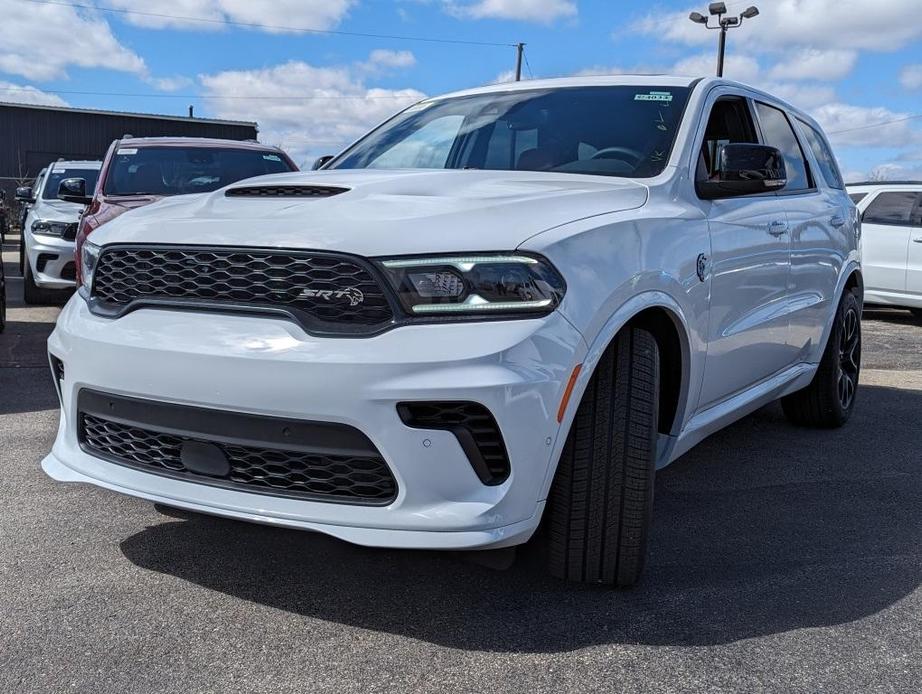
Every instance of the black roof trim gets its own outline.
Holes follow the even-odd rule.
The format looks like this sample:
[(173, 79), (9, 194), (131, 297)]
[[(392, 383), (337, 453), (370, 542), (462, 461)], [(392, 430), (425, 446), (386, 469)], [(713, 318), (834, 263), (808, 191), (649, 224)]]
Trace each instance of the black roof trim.
[(849, 182), (844, 185), (848, 186), (876, 186), (899, 185), (922, 185), (922, 180), (885, 180), (881, 181), (873, 181), (853, 182)]

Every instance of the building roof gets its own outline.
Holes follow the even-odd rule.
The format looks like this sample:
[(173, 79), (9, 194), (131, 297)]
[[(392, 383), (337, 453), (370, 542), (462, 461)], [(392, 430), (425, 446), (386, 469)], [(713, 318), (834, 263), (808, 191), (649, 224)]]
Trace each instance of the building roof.
[(4, 107), (73, 113), (82, 113), (96, 115), (101, 115), (172, 121), (192, 122), (238, 126), (258, 127), (256, 121), (240, 121), (191, 117), (176, 115), (113, 111), (96, 109), (81, 108), (8, 102), (0, 102), (0, 107)]

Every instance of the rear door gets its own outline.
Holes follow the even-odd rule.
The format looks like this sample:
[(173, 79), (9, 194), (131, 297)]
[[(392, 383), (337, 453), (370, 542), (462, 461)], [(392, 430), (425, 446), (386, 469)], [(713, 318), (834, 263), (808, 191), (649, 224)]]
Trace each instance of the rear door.
[(866, 291), (875, 293), (884, 299), (897, 295), (905, 294), (907, 290), (907, 271), (913, 211), (917, 208), (920, 195), (917, 191), (883, 190), (870, 200), (862, 216), (862, 257), (863, 273)]
[(907, 293), (918, 302), (915, 307), (922, 308), (922, 195), (921, 195), (911, 218), (910, 240), (908, 252), (907, 273)]

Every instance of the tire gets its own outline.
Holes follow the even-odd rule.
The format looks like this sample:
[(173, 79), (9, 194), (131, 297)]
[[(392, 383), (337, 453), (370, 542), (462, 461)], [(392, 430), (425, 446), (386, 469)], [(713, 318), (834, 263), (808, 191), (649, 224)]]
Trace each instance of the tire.
[(34, 277), (30, 265), (27, 261), (25, 264), (25, 271), (23, 283), (23, 293), (25, 303), (31, 305), (40, 305), (53, 303), (55, 298), (52, 290), (43, 289), (35, 284)]
[(910, 309), (910, 310), (917, 321), (918, 321), (922, 322), (922, 309), (916, 308), (915, 308)]
[(813, 380), (806, 388), (782, 398), (782, 407), (788, 419), (796, 425), (818, 428), (837, 428), (845, 424), (851, 416), (857, 395), (861, 358), (861, 310), (857, 297), (850, 291), (846, 291), (839, 302), (831, 332), (821, 361)]
[(2, 268), (0, 268), (0, 333), (4, 332), (6, 324), (6, 287), (4, 278), (2, 272)]
[(25, 243), (23, 237), (20, 237), (19, 260), (19, 268), (20, 276), (24, 277), (25, 271), (25, 249), (24, 245)]
[(652, 511), (659, 403), (659, 353), (655, 339), (647, 331), (628, 327), (616, 338), (603, 355), (580, 403), (565, 445), (550, 494), (546, 529), (549, 571), (556, 577), (572, 581), (630, 586), (638, 580), (645, 561), (647, 537)]

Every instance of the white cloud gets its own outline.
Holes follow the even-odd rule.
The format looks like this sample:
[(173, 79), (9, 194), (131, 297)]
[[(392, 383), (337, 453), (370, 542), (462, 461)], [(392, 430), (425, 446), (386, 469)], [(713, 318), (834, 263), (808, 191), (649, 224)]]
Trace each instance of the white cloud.
[(407, 50), (398, 51), (383, 49), (376, 49), (371, 52), (367, 61), (359, 64), (365, 69), (371, 71), (413, 67), (416, 63), (416, 59), (413, 53)]
[(175, 77), (150, 78), (146, 81), (158, 90), (168, 92), (174, 92), (190, 86), (194, 83), (192, 79), (184, 76), (173, 76)]
[[(760, 50), (782, 50), (789, 46), (838, 49), (845, 45), (854, 50), (892, 51), (922, 37), (922, 22), (915, 21), (919, 8), (919, 0), (877, 0), (870, 8), (865, 0), (776, 0), (771, 3), (760, 3), (761, 15), (730, 31), (730, 43)], [(699, 5), (690, 3), (687, 10), (667, 13), (653, 11), (634, 24), (633, 29), (657, 37), (661, 40), (696, 45), (711, 44), (714, 40), (713, 33), (688, 20), (689, 12), (701, 9)]]
[(922, 180), (922, 167), (908, 167), (892, 162), (888, 162), (872, 168), (867, 176), (866, 180), (875, 181), (898, 180)]
[(68, 106), (67, 102), (56, 95), (44, 92), (33, 86), (29, 85), (22, 85), (0, 80), (0, 101), (7, 102), (31, 104), (37, 105)]
[(477, 0), (464, 2), (457, 0), (448, 0), (446, 4), (447, 10), (455, 16), (477, 19), (489, 18), (494, 19), (520, 20), (544, 23), (549, 23), (557, 19), (575, 17), (578, 12), (575, 0)]
[[(742, 82), (753, 83), (758, 79), (761, 73), (760, 65), (756, 59), (740, 53), (728, 54), (725, 63), (724, 73), (725, 77)], [(716, 56), (709, 53), (686, 57), (673, 66), (672, 71), (677, 74), (693, 76), (714, 75), (716, 68)]]
[(922, 64), (905, 65), (900, 74), (900, 81), (903, 87), (907, 89), (919, 89), (922, 85)]
[(775, 79), (804, 80), (836, 80), (847, 76), (853, 69), (857, 61), (858, 55), (856, 51), (850, 50), (803, 48), (786, 55), (770, 70), (770, 76)]
[(849, 146), (899, 148), (922, 141), (922, 136), (912, 128), (912, 121), (904, 120), (911, 114), (894, 112), (884, 107), (864, 107), (841, 103), (830, 103), (813, 110), (813, 115), (820, 123), (834, 144), (840, 146)]
[(47, 80), (66, 76), (66, 70), (69, 66), (110, 68), (114, 70), (143, 74), (147, 73), (144, 61), (136, 54), (117, 40), (106, 22), (95, 13), (80, 10), (68, 5), (45, 5), (29, 3), (3, 2), (0, 20), (0, 71), (36, 80)]
[(415, 89), (386, 89), (369, 86), (365, 83), (365, 71), (359, 66), (316, 67), (301, 61), (291, 61), (283, 64), (262, 69), (228, 71), (199, 77), (211, 109), (217, 117), (259, 121), (261, 141), (281, 146), (287, 150), (299, 164), (310, 163), (312, 158), (321, 154), (337, 152), (383, 120), (426, 96)]
[(357, 0), (273, 0), (269, 2), (254, 0), (111, 0), (110, 6), (146, 14), (125, 13), (125, 20), (139, 26), (154, 28), (164, 28), (212, 30), (221, 28), (220, 22), (227, 21), (263, 25), (263, 30), (273, 33), (296, 32), (303, 29), (323, 30), (332, 28), (342, 21)]

